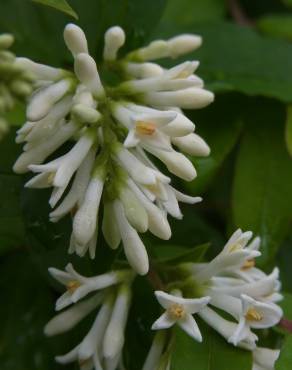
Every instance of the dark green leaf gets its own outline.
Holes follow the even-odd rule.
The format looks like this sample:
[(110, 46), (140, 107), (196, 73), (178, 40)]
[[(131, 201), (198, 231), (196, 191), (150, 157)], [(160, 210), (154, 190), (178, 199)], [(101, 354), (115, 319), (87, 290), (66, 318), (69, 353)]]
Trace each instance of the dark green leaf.
[(162, 19), (163, 23), (165, 22), (174, 26), (187, 26), (195, 24), (200, 22), (217, 20), (223, 18), (225, 11), (225, 4), (224, 0), (199, 0), (195, 1), (191, 0), (180, 0), (179, 2), (176, 0), (169, 0), (164, 14)]
[(257, 26), (258, 28), (261, 32), (271, 36), (279, 37), (291, 41), (292, 39), (292, 16), (287, 14), (273, 14), (271, 15), (266, 15), (262, 17), (257, 20)]
[[(228, 94), (223, 96), (219, 96), (215, 103), (203, 110), (191, 114), (191, 118), (196, 124), (196, 132), (205, 139), (211, 149), (211, 153), (208, 157), (202, 158), (190, 158), (194, 164), (198, 174), (197, 178), (191, 182), (184, 182), (183, 185), (188, 192), (195, 195), (203, 193), (211, 182), (224, 161), (235, 145), (241, 132), (241, 123), (239, 117), (241, 107), (244, 102), (239, 97)], [(226, 106), (228, 106), (228, 114), (226, 114)]]
[(280, 302), (281, 307), (283, 308), (284, 314), (285, 319), (292, 320), (292, 294), (288, 293), (284, 293), (284, 300)]
[(160, 30), (164, 37), (183, 32), (189, 32), (202, 35), (203, 39), (203, 44), (199, 50), (189, 55), (189, 59), (195, 59), (200, 61), (200, 66), (198, 70), (198, 74), (203, 77), (208, 88), (216, 92), (237, 91), (251, 96), (260, 95), (277, 98), (285, 102), (292, 102), (292, 62), (292, 44), (286, 41), (277, 39), (272, 39), (258, 34), (255, 30), (230, 23), (224, 22), (216, 22), (216, 23), (197, 25), (190, 27), (177, 27), (174, 32), (172, 27), (164, 31)]
[(275, 365), (276, 370), (291, 370), (292, 358), (292, 335), (287, 336), (287, 337), (281, 350), (279, 359), (276, 363), (276, 367)]
[[(14, 48), (18, 55), (32, 58), (39, 62), (47, 64), (53, 64), (57, 66), (68, 66), (68, 60), (72, 63), (72, 59), (67, 50), (63, 40), (63, 34), (64, 26), (71, 21), (71, 17), (66, 14), (60, 12), (56, 12), (54, 9), (37, 6), (30, 1), (16, 0), (1, 0), (0, 25), (0, 32), (10, 32), (14, 34), (16, 38), (16, 42)], [(134, 0), (88, 0), (84, 1), (78, 0), (71, 0), (70, 4), (75, 10), (79, 17), (79, 24), (86, 34), (89, 44), (91, 54), (95, 57), (100, 56), (103, 46), (104, 32), (111, 26), (118, 25), (124, 28), (127, 35), (127, 40), (125, 49), (131, 49), (142, 44), (158, 22), (166, 4), (166, 0), (142, 0), (138, 1)]]
[(292, 105), (289, 105), (287, 108), (287, 114), (286, 123), (285, 136), (287, 148), (290, 155), (292, 156)]
[(54, 8), (71, 16), (75, 18), (76, 19), (78, 19), (78, 15), (77, 14), (68, 3), (66, 0), (31, 0), (34, 2), (48, 6)]
[(245, 351), (235, 347), (229, 344), (221, 337), (209, 327), (203, 324), (199, 323), (200, 328), (203, 338), (203, 342), (199, 343), (179, 329), (176, 330), (176, 339), (173, 353), (171, 370), (194, 370), (195, 368), (201, 370), (225, 370), (230, 369), (251, 370), (252, 366), (252, 359), (251, 352)]
[(234, 222), (236, 227), (240, 227), (244, 230), (251, 230), (262, 237), (261, 250), (263, 254), (261, 261), (264, 263), (270, 261), (275, 255), (278, 248), (288, 232), (291, 219), (292, 194), (291, 190), (292, 176), (292, 162), (285, 148), (284, 141), (284, 128), (285, 114), (284, 107), (272, 101), (262, 100), (256, 100), (250, 106), (246, 107), (246, 116), (245, 121), (247, 129), (242, 141), (235, 168), (232, 205)]
[(177, 264), (185, 262), (198, 262), (202, 261), (209, 247), (209, 243), (204, 243), (206, 244), (198, 245), (192, 248), (188, 248), (181, 246), (173, 245), (169, 244), (165, 245), (154, 245), (152, 256), (153, 254), (155, 262), (173, 264)]
[(0, 344), (0, 356), (1, 370), (50, 370), (58, 369), (53, 359), (54, 354), (43, 334), (43, 327), (50, 318), (52, 314), (53, 304), (51, 293), (41, 280), (26, 255), (18, 254), (5, 259), (1, 264), (0, 286), (2, 299), (0, 309), (1, 321)]

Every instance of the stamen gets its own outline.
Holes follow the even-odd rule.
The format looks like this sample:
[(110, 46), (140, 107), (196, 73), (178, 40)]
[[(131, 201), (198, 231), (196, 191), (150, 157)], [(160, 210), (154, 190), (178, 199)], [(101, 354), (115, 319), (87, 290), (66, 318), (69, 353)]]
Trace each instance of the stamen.
[(177, 320), (183, 318), (185, 314), (185, 311), (184, 306), (183, 306), (179, 304), (174, 304), (170, 306), (167, 311), (168, 311), (169, 315), (173, 318)]
[(50, 185), (52, 185), (54, 181), (55, 176), (55, 172), (51, 172), (48, 177), (48, 180), (47, 180)]
[(249, 259), (251, 260), (246, 260), (242, 267), (241, 266), (241, 270), (247, 270), (255, 266), (255, 259)]
[(250, 321), (261, 321), (263, 319), (263, 315), (260, 313), (254, 308), (250, 308), (247, 312), (245, 316), (246, 319)]
[(69, 281), (67, 285), (67, 290), (71, 293), (73, 293), (77, 288), (81, 286), (80, 282), (79, 282), (76, 280), (71, 280), (73, 281)]
[(150, 135), (154, 134), (156, 130), (156, 126), (154, 123), (150, 122), (141, 121), (137, 121), (136, 124), (136, 130), (138, 134), (145, 135)]

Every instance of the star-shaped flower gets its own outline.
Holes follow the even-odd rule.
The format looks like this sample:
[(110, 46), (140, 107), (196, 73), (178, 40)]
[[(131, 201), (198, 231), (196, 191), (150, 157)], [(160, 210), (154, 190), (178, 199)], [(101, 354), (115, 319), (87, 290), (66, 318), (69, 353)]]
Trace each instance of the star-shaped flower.
[(210, 301), (210, 297), (205, 297), (197, 299), (189, 299), (181, 297), (179, 291), (176, 291), (171, 294), (166, 293), (162, 291), (156, 291), (155, 294), (157, 299), (161, 305), (166, 311), (156, 320), (152, 326), (152, 329), (156, 330), (165, 329), (170, 327), (177, 323), (185, 332), (196, 340), (200, 342), (202, 341), (202, 336), (195, 320), (192, 315), (202, 310)]

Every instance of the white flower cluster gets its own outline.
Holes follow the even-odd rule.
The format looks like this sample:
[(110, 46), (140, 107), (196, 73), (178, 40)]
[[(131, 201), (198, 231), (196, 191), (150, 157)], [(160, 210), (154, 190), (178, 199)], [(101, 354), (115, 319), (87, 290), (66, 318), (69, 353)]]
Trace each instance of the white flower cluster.
[[(56, 316), (45, 326), (45, 333), (48, 337), (69, 331), (82, 321), (89, 314), (100, 307), (93, 324), (81, 343), (68, 353), (64, 355), (56, 357), (56, 361), (61, 364), (66, 364), (77, 361), (81, 370), (115, 370), (122, 357), (122, 351), (124, 343), (124, 335), (131, 299), (131, 283), (134, 276), (133, 272), (126, 270), (111, 272), (93, 277), (85, 277), (77, 273), (70, 263), (64, 271), (53, 268), (49, 269), (52, 276), (67, 288), (66, 292), (56, 301), (56, 311), (62, 310), (72, 304), (75, 304)], [(94, 294), (80, 302), (78, 301), (92, 293)]]
[(16, 101), (22, 99), (31, 94), (32, 90), (31, 84), (32, 82), (32, 76), (22, 68), (16, 65), (16, 59), (14, 54), (8, 50), (12, 46), (14, 39), (11, 34), (1, 34), (0, 37), (0, 140), (7, 131), (8, 131), (9, 127), (8, 123), (4, 117), (4, 115), (14, 107)]
[[(24, 151), (14, 165), (14, 170), (20, 174), (30, 170), (38, 174), (25, 185), (34, 188), (54, 188), (49, 202), (52, 207), (56, 207), (50, 214), (51, 221), (55, 222), (70, 212), (73, 216), (73, 228), (69, 252), (84, 256), (88, 250), (92, 259), (95, 255), (99, 207), (102, 199), (104, 208), (102, 224), (103, 235), (111, 248), (116, 249), (122, 240), (127, 259), (136, 272), (143, 275), (148, 272), (149, 264), (146, 249), (138, 234), (148, 230), (156, 236), (166, 240), (170, 238), (171, 231), (167, 218), (168, 214), (179, 219), (183, 217), (177, 202), (196, 203), (200, 201), (200, 197), (191, 197), (181, 193), (172, 187), (170, 177), (164, 174), (157, 168), (148, 154), (156, 157), (165, 164), (169, 172), (189, 182), (197, 176), (191, 161), (174, 147), (188, 154), (202, 156), (209, 155), (209, 147), (200, 136), (194, 133), (195, 126), (183, 113), (181, 108), (202, 108), (213, 101), (213, 94), (203, 88), (203, 81), (194, 74), (199, 62), (185, 62), (169, 69), (165, 69), (150, 60), (166, 57), (176, 57), (196, 49), (201, 43), (201, 38), (194, 35), (182, 35), (166, 41), (159, 40), (128, 54), (123, 59), (117, 59), (118, 51), (125, 41), (124, 31), (119, 27), (111, 27), (105, 34), (103, 67), (115, 72), (123, 81), (114, 86), (103, 85), (95, 62), (89, 54), (85, 35), (79, 27), (69, 23), (64, 30), (64, 41), (74, 57), (74, 73), (39, 64), (24, 58), (17, 58), (17, 65), (32, 73), (37, 81), (27, 109), (27, 123), (18, 131), (17, 142), (25, 142)], [(44, 164), (45, 160), (66, 142), (77, 141), (67, 153)]]
[[(183, 298), (181, 291), (175, 291), (170, 294), (156, 290), (156, 296), (160, 304), (166, 311), (153, 325), (153, 329), (166, 329), (176, 323), (189, 335), (198, 341), (202, 341), (201, 333), (192, 315), (195, 313), (230, 343), (250, 351), (254, 352), (254, 369), (273, 369), (273, 364), (276, 359), (272, 362), (268, 360), (264, 361), (262, 352), (273, 354), (276, 358), (279, 351), (274, 351), (260, 348), (256, 346), (257, 336), (251, 329), (265, 329), (275, 326), (281, 319), (283, 314), (282, 309), (275, 303), (281, 300), (282, 296), (279, 292), (280, 288), (279, 273), (277, 268), (268, 276), (261, 270), (255, 267), (255, 258), (261, 255), (259, 251), (260, 241), (258, 237), (251, 241), (252, 232), (243, 232), (239, 229), (233, 234), (220, 253), (209, 263), (186, 264), (182, 266), (183, 272), (191, 275), (185, 282), (185, 290), (191, 292), (194, 286), (197, 292), (203, 292), (204, 296), (195, 299)], [(218, 313), (217, 309), (225, 312), (230, 318), (223, 317)]]

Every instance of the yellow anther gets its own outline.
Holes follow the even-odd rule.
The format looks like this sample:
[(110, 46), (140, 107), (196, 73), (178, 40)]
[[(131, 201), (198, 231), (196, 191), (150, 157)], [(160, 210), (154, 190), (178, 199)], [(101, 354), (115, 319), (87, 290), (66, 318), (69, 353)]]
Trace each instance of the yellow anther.
[(183, 306), (179, 304), (173, 304), (168, 308), (168, 312), (171, 317), (177, 320), (183, 318), (185, 314), (185, 310), (184, 306)]
[(150, 135), (154, 134), (156, 130), (156, 126), (154, 123), (150, 122), (141, 121), (137, 121), (136, 124), (136, 131), (138, 134), (145, 135)]
[(261, 321), (263, 319), (263, 315), (260, 313), (254, 308), (250, 308), (247, 312), (245, 316), (246, 319), (250, 321)]
[(55, 172), (51, 172), (48, 177), (48, 183), (52, 185), (54, 181), (55, 176)]
[(241, 270), (247, 270), (255, 266), (255, 260), (253, 259), (249, 259), (251, 260), (246, 260), (242, 267), (241, 266)]
[(190, 74), (186, 71), (183, 71), (177, 75), (176, 78), (179, 79), (183, 79), (189, 77)]
[(67, 285), (67, 290), (72, 293), (79, 287), (82, 285), (76, 280), (71, 280), (73, 281), (69, 281)]

